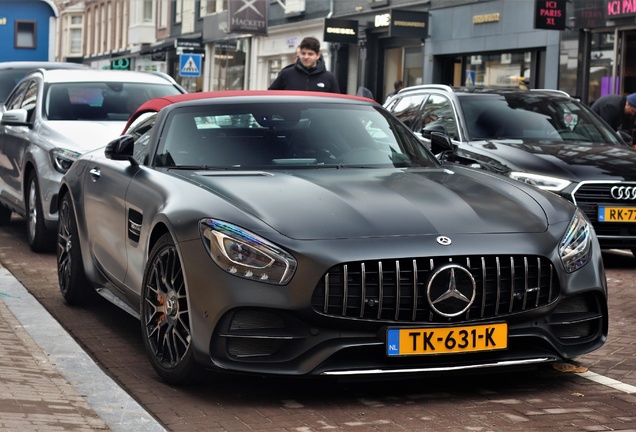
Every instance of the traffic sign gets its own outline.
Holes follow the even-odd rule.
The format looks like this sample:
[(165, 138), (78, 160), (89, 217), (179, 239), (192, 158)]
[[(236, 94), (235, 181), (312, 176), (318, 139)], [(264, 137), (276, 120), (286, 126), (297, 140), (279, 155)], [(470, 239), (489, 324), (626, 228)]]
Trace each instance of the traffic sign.
[(202, 54), (185, 53), (180, 55), (180, 60), (179, 75), (182, 77), (201, 77)]

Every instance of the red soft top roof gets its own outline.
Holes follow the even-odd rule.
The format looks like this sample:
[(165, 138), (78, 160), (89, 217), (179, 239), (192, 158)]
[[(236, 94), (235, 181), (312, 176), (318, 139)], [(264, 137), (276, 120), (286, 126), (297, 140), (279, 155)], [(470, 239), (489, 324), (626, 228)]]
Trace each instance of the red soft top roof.
[(327, 97), (369, 101), (373, 101), (363, 97), (332, 93), (300, 91), (259, 90), (235, 90), (233, 91), (222, 91), (200, 92), (181, 94), (159, 97), (150, 100), (142, 104), (130, 118), (127, 123), (124, 129), (124, 133), (134, 121), (142, 114), (148, 112), (157, 112), (169, 105), (176, 103), (188, 101), (226, 97), (249, 96), (271, 96), (275, 95), (282, 96), (300, 96)]

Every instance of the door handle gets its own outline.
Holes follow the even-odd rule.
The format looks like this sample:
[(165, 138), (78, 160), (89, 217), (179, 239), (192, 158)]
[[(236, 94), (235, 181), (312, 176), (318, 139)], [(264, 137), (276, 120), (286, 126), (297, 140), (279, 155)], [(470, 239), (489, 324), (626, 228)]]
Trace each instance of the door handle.
[(101, 174), (101, 171), (98, 167), (94, 168), (89, 171), (91, 179), (94, 183), (96, 181), (100, 178)]

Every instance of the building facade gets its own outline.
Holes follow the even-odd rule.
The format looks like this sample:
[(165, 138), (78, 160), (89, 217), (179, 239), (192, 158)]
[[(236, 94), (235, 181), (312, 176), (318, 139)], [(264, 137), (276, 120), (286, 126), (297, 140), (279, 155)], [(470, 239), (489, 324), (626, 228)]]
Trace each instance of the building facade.
[(58, 9), (52, 1), (46, 0), (1, 0), (0, 5), (0, 61), (47, 61), (55, 59), (56, 22), (58, 15)]
[[(321, 43), (321, 53), (329, 70), (335, 74), (344, 93), (355, 94), (362, 86), (370, 90), (376, 100), (382, 102), (398, 79), (409, 85), (440, 83), (454, 85), (478, 85), (559, 88), (579, 96), (582, 88), (592, 88), (607, 68), (610, 51), (614, 59), (628, 51), (635, 14), (624, 12), (618, 18), (605, 16), (590, 25), (590, 19), (615, 4), (617, 0), (526, 0), (520, 1), (496, 0), (278, 0), (58, 0), (59, 10), (57, 51), (59, 60), (81, 61), (93, 67), (156, 71), (169, 74), (189, 91), (249, 89), (266, 89), (283, 67), (293, 62), (296, 47), (305, 36), (315, 36)], [(580, 48), (586, 48), (591, 59), (585, 70), (580, 68)], [(617, 90), (629, 88), (631, 82), (626, 75)], [(611, 71), (629, 74), (629, 70), (613, 65)]]

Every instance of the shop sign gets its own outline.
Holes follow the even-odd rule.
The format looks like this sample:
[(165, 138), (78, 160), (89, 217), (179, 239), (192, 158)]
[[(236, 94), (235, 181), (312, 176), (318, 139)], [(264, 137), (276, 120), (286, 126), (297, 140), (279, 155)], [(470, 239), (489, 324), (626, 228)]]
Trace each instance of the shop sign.
[(200, 39), (191, 39), (177, 38), (175, 41), (175, 48), (198, 49), (202, 48), (202, 40)]
[(606, 15), (608, 19), (617, 18), (636, 15), (636, 0), (606, 0)]
[(115, 70), (130, 70), (131, 64), (130, 59), (128, 58), (119, 58), (121, 59), (111, 60), (110, 69)]
[(389, 28), (389, 37), (401, 37), (425, 39), (428, 35), (428, 24), (429, 14), (426, 12), (420, 12), (400, 10), (391, 10), (391, 20)]
[(498, 22), (500, 21), (500, 13), (491, 13), (489, 14), (485, 14), (477, 15), (473, 16), (472, 20), (473, 24), (485, 24), (489, 23)]
[(269, 0), (228, 0), (228, 32), (234, 33), (267, 35), (267, 16)]
[(535, 28), (539, 29), (558, 30), (564, 30), (566, 22), (566, 6), (567, 0), (535, 0)]
[(592, 0), (579, 0), (571, 5), (574, 7), (575, 27), (578, 28), (596, 28), (605, 26), (605, 12), (606, 8), (604, 4), (600, 4), (596, 1)]
[(357, 44), (358, 42), (358, 21), (354, 20), (328, 19), (325, 19), (323, 41), (328, 42), (338, 43)]

